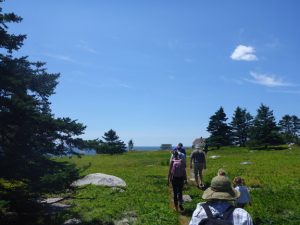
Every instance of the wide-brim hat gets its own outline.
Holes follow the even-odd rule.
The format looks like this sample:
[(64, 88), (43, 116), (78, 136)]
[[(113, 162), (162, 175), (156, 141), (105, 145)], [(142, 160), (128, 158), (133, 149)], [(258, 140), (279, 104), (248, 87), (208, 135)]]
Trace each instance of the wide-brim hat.
[(215, 199), (220, 200), (233, 200), (237, 199), (240, 195), (240, 192), (239, 192), (233, 188), (230, 181), (227, 177), (223, 176), (217, 176), (213, 178), (211, 182), (211, 186), (204, 191), (202, 197), (203, 199), (207, 200), (211, 200)]

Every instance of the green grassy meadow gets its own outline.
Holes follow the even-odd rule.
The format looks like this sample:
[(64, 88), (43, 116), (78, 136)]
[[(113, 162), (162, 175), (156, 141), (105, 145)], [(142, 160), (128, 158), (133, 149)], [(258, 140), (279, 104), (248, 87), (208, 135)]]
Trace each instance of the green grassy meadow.
[[(68, 218), (79, 217), (87, 224), (98, 221), (104, 224), (112, 224), (112, 222), (123, 218), (127, 215), (134, 215), (137, 219), (137, 224), (166, 224), (170, 225), (181, 224), (186, 224), (197, 204), (201, 199), (202, 191), (196, 188), (191, 180), (184, 190), (184, 194), (189, 194), (194, 201), (185, 204), (185, 211), (180, 215), (172, 210), (172, 198), (170, 189), (166, 184), (167, 180), (168, 164), (170, 153), (166, 151), (135, 151), (120, 155), (101, 155), (66, 158), (58, 159), (74, 163), (80, 168), (84, 168), (82, 176), (92, 173), (105, 173), (122, 178), (127, 184), (125, 191), (121, 192), (110, 188), (91, 185), (77, 188), (73, 197), (66, 201), (72, 205), (70, 211), (63, 217)], [(231, 180), (236, 176), (241, 176), (245, 179), (246, 185), (250, 187), (253, 204), (245, 209), (251, 214), (254, 224), (268, 224), (293, 225), (300, 224), (300, 148), (294, 146), (292, 150), (250, 150), (246, 148), (225, 148), (218, 150), (209, 151), (207, 155), (207, 168), (204, 173), (205, 182), (208, 186), (211, 178), (215, 176), (218, 169), (223, 167), (227, 172)], [(241, 162), (250, 162), (253, 164), (242, 165)], [(213, 155), (221, 156), (219, 158), (211, 159)], [(188, 176), (190, 173), (189, 167), (187, 168)], [(182, 214), (185, 219), (182, 221)]]

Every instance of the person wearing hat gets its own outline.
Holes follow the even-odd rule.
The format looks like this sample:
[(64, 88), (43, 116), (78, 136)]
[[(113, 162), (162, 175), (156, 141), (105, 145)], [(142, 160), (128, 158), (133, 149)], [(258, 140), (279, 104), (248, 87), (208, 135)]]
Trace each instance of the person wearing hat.
[[(197, 186), (197, 187), (202, 188), (204, 187), (203, 177), (202, 173), (203, 169), (206, 169), (206, 162), (205, 153), (201, 150), (201, 146), (200, 145), (196, 145), (195, 148), (191, 154), (190, 159), (190, 169), (193, 169), (193, 162), (194, 164), (194, 175)], [(199, 181), (198, 176), (200, 179), (200, 183), (199, 185)]]
[(209, 217), (213, 217), (218, 218), (227, 217), (228, 221), (229, 219), (233, 225), (253, 225), (252, 219), (249, 213), (245, 210), (241, 208), (233, 208), (232, 202), (236, 200), (240, 195), (240, 193), (232, 187), (230, 180), (224, 176), (217, 176), (212, 179), (210, 187), (206, 189), (203, 193), (202, 198), (208, 202), (198, 203), (196, 208), (193, 213), (192, 218), (189, 225), (198, 225), (202, 221)]

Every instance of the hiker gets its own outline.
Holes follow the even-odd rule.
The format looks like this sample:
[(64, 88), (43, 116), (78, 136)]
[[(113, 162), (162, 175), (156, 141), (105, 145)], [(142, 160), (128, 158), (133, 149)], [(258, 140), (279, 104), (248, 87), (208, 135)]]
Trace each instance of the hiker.
[[(191, 154), (190, 159), (190, 168), (192, 171), (193, 167), (193, 162), (194, 164), (194, 175), (196, 183), (198, 188), (203, 188), (204, 186), (203, 177), (202, 173), (203, 169), (206, 169), (206, 163), (205, 154), (201, 149), (200, 145), (196, 145), (195, 148)], [(200, 183), (199, 185), (199, 181), (198, 176), (200, 179)]]
[(182, 204), (183, 204), (182, 190), (183, 190), (184, 183), (187, 182), (187, 177), (185, 167), (186, 167), (185, 162), (185, 161), (179, 158), (178, 155), (178, 151), (174, 151), (174, 158), (171, 162), (170, 164), (168, 176), (168, 180), (167, 184), (169, 185), (170, 181), (171, 182), (173, 190), (173, 196), (175, 208), (176, 211), (178, 211), (178, 206), (181, 211), (185, 210), (184, 209)]
[(186, 165), (186, 155), (181, 152), (177, 150), (172, 150), (171, 153), (170, 159), (169, 163), (171, 164), (171, 162), (175, 157), (174, 158), (174, 153), (177, 152), (178, 154), (178, 158), (183, 160), (185, 163)]
[(176, 150), (178, 153), (179, 160), (180, 159), (184, 160), (185, 164), (186, 162), (186, 152), (184, 148), (183, 147), (182, 143), (180, 143), (171, 151), (171, 155), (169, 163), (171, 164), (171, 162), (174, 158), (174, 154), (173, 154)]
[(177, 151), (176, 150), (182, 153), (186, 156), (186, 152), (185, 148), (184, 148), (182, 143), (178, 143), (178, 144), (173, 150), (173, 151)]
[(233, 182), (235, 190), (239, 191), (240, 193), (239, 199), (238, 197), (236, 200), (236, 206), (240, 208), (244, 208), (247, 204), (251, 205), (251, 198), (248, 189), (245, 185), (244, 180), (240, 177), (239, 176), (234, 178)]
[(224, 169), (220, 168), (217, 173), (217, 176), (226, 176), (227, 177), (226, 171)]
[[(239, 197), (240, 193), (231, 186), (231, 182), (227, 177), (223, 176), (215, 176), (211, 182), (211, 186), (204, 191), (202, 197), (207, 202), (198, 203), (196, 208), (193, 213), (192, 218), (189, 224), (190, 225), (218, 224), (222, 224), (221, 222), (227, 222), (223, 224), (243, 225), (253, 225), (252, 219), (249, 213), (245, 210), (241, 208), (234, 208), (231, 202)], [(216, 220), (220, 223), (218, 223), (212, 220)]]

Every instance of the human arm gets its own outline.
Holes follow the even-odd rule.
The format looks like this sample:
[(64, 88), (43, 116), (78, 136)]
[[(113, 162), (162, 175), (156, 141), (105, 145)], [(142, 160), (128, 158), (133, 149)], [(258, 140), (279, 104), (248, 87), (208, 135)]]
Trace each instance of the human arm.
[(190, 169), (194, 168), (193, 167), (192, 163), (193, 161), (193, 152), (190, 157)]
[(167, 185), (169, 185), (171, 177), (171, 169), (173, 165), (173, 159), (170, 163), (168, 174), (168, 175)]

